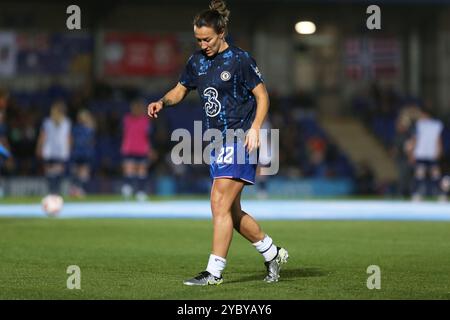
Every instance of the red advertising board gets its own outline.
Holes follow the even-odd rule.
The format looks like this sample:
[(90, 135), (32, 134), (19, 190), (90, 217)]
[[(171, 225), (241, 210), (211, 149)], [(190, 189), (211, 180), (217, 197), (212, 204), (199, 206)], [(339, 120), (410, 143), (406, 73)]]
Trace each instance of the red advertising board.
[(103, 58), (104, 74), (108, 76), (118, 76), (122, 75), (131, 76), (170, 75), (178, 71), (179, 58), (177, 48), (177, 42), (175, 36), (155, 36), (139, 33), (106, 33), (104, 37)]

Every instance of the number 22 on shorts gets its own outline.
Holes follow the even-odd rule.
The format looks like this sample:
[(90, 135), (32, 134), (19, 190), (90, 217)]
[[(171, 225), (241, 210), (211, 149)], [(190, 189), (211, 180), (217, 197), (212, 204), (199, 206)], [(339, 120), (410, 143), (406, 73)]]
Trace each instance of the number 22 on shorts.
[[(230, 147), (225, 147), (227, 148), (222, 147), (220, 150), (218, 157), (216, 161), (217, 164), (231, 164), (233, 161), (234, 148), (232, 146)], [(225, 156), (224, 154), (225, 152)]]

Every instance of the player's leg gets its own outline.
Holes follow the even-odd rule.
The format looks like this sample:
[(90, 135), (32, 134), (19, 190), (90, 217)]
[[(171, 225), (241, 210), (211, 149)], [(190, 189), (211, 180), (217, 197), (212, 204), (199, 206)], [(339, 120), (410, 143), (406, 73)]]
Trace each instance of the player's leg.
[(431, 188), (431, 194), (434, 196), (439, 196), (440, 194), (440, 188), (439, 183), (441, 179), (441, 170), (438, 164), (432, 164), (430, 168)]
[(79, 176), (79, 167), (80, 165), (77, 160), (75, 160), (71, 167), (71, 185), (69, 193), (72, 196), (80, 197), (82, 192), (81, 191), (81, 182)]
[(271, 145), (270, 141), (266, 138), (262, 138), (261, 143), (258, 154), (258, 163), (256, 175), (257, 177), (256, 181), (257, 189), (257, 194), (258, 198), (262, 199), (266, 199), (268, 196), (267, 184), (268, 176), (263, 173), (263, 168), (270, 167), (271, 163)]
[(442, 201), (448, 201), (448, 197), (450, 192), (450, 176), (448, 175), (444, 175), (441, 180), (440, 183), (440, 193), (439, 200)]
[(231, 242), (233, 231), (233, 221), (231, 213), (231, 210), (233, 203), (237, 196), (242, 190), (244, 186), (244, 182), (238, 180), (228, 179), (215, 179), (212, 187), (211, 196), (211, 206), (213, 217), (213, 226), (214, 230), (213, 241), (213, 246), (212, 250), (213, 254), (226, 258), (228, 251)]
[(89, 164), (85, 163), (81, 163), (78, 167), (77, 175), (78, 177), (79, 185), (82, 196), (83, 195), (86, 193), (88, 184), (90, 179), (90, 168)]
[(414, 201), (418, 201), (422, 200), (425, 195), (426, 191), (426, 174), (427, 168), (426, 164), (425, 164), (421, 162), (417, 162), (415, 166), (414, 173), (413, 199)]
[(206, 285), (219, 284), (223, 282), (222, 273), (226, 265), (226, 258), (231, 242), (233, 234), (233, 222), (231, 214), (231, 207), (236, 197), (241, 191), (245, 183), (241, 181), (226, 178), (214, 179), (211, 194), (211, 202), (213, 230), (212, 252), (210, 255), (206, 270), (195, 277), (183, 282), (187, 285)]
[(56, 194), (57, 192), (57, 185), (56, 181), (57, 181), (53, 163), (48, 162), (44, 165), (44, 169), (48, 187), (48, 192), (51, 194)]
[(65, 167), (63, 162), (56, 162), (50, 161), (52, 162), (48, 162), (45, 166), (45, 173), (47, 178), (49, 190), (50, 195), (51, 194), (61, 194), (61, 188), (62, 180), (64, 175), (64, 171)]
[(280, 276), (281, 264), (286, 263), (289, 256), (287, 250), (276, 245), (270, 236), (264, 233), (255, 219), (250, 215), (241, 209), (240, 199), (241, 197), (241, 192), (240, 192), (233, 203), (232, 210), (232, 215), (234, 228), (245, 238), (252, 243), (257, 250), (263, 257), (265, 261), (265, 265), (267, 270), (267, 274), (264, 280), (267, 282), (277, 282)]
[(133, 160), (129, 158), (125, 158), (122, 165), (123, 177), (123, 183), (121, 191), (123, 196), (128, 199), (129, 198), (133, 195), (134, 190), (133, 186), (136, 174), (135, 175), (136, 170), (134, 161)]
[(238, 232), (245, 238), (252, 243), (255, 243), (264, 239), (265, 235), (261, 229), (259, 225), (254, 218), (242, 210), (240, 201), (242, 192), (240, 192), (235, 199), (232, 206), (232, 216), (234, 229)]
[(146, 190), (147, 184), (147, 177), (148, 169), (147, 160), (143, 159), (137, 163), (137, 191), (136, 196), (138, 200), (143, 201), (147, 199), (147, 194)]

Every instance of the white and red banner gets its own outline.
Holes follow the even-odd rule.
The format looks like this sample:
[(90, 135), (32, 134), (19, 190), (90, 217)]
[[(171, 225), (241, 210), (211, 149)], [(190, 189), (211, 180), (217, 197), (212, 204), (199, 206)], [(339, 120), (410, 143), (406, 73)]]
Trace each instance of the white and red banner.
[(103, 41), (103, 75), (110, 76), (120, 75), (133, 76), (166, 75), (170, 75), (177, 71), (179, 67), (179, 54), (178, 54), (176, 37), (172, 36), (155, 36), (139, 33), (105, 33)]
[(346, 39), (344, 44), (345, 64), (345, 70), (347, 77), (357, 80), (366, 79), (392, 78), (399, 75), (401, 66), (401, 45), (399, 40), (391, 37), (376, 37), (372, 38), (366, 37), (355, 37)]

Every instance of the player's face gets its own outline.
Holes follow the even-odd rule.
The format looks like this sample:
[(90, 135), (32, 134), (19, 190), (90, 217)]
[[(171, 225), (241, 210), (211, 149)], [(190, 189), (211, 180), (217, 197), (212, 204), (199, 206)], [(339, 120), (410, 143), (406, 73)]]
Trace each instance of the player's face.
[(211, 57), (218, 53), (221, 46), (224, 40), (224, 34), (217, 34), (214, 29), (209, 27), (204, 26), (199, 28), (194, 27), (194, 33), (198, 43), (200, 47), (207, 56)]

